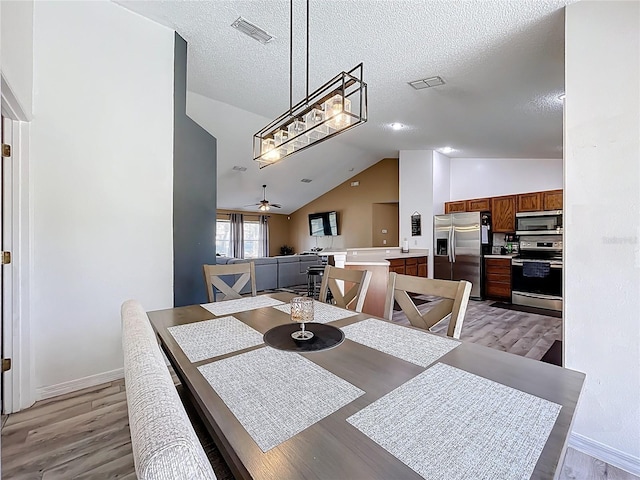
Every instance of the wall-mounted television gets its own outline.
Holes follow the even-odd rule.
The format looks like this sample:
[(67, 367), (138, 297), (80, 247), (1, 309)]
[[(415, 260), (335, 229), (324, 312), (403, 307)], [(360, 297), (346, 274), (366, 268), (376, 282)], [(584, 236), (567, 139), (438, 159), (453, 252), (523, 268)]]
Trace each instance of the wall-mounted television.
[(330, 212), (322, 212), (309, 214), (309, 230), (311, 236), (338, 236), (338, 226), (337, 211), (332, 211)]

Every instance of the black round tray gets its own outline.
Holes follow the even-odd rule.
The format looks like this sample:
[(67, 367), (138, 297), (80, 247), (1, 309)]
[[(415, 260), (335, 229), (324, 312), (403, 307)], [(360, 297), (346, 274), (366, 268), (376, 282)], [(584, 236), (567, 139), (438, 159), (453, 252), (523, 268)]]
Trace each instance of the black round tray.
[(267, 331), (263, 337), (265, 344), (277, 349), (282, 350), (296, 352), (314, 352), (329, 349), (337, 346), (343, 342), (344, 338), (344, 333), (338, 328), (328, 325), (310, 322), (305, 324), (305, 330), (313, 332), (314, 336), (308, 340), (296, 340), (291, 337), (292, 332), (300, 330), (301, 325), (298, 323), (293, 323), (277, 326)]

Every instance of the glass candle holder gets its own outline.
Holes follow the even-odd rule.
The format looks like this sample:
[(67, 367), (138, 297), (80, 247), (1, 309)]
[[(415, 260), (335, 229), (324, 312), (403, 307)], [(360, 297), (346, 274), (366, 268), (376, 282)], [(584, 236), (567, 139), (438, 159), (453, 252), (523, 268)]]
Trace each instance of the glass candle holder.
[(309, 340), (315, 335), (311, 332), (305, 329), (305, 323), (312, 322), (314, 318), (314, 302), (312, 298), (308, 297), (296, 297), (291, 300), (290, 308), (291, 312), (290, 317), (293, 322), (297, 322), (301, 324), (301, 330), (292, 333), (291, 337), (296, 340)]

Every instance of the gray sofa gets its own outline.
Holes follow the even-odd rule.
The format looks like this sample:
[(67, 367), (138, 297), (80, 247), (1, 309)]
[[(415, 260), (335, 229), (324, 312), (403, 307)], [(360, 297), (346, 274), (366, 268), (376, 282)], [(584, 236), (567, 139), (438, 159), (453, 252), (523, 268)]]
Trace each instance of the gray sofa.
[[(246, 263), (250, 261), (254, 261), (256, 276), (256, 291), (273, 290), (279, 288), (287, 288), (296, 285), (302, 285), (307, 283), (307, 268), (312, 265), (321, 265), (320, 256), (313, 255), (295, 255), (268, 257), (264, 257), (253, 259), (241, 259), (220, 256), (216, 257), (216, 264), (225, 264)], [(250, 286), (248, 283), (241, 291), (242, 294), (250, 292)], [(235, 278), (223, 279), (228, 283), (232, 284)]]

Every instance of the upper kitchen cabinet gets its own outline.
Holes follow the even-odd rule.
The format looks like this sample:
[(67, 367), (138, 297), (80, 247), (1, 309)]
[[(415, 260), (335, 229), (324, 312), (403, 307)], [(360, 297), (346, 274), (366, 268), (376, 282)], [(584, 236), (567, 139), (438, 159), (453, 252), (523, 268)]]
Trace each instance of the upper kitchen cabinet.
[(563, 210), (563, 190), (559, 190), (555, 190), (547, 191), (542, 192), (543, 196), (543, 210)]
[(496, 197), (492, 198), (492, 206), (491, 210), (492, 214), (492, 225), (494, 233), (510, 233), (515, 231), (516, 196), (514, 195), (508, 196)]
[(482, 198), (480, 199), (466, 200), (466, 212), (491, 211), (491, 198)]
[(445, 202), (445, 214), (459, 212), (465, 212), (466, 210), (466, 201), (462, 200), (463, 201), (459, 201)]
[(538, 211), (543, 210), (542, 205), (543, 205), (542, 192), (534, 192), (530, 193), (521, 194), (517, 195), (517, 212), (527, 212)]

